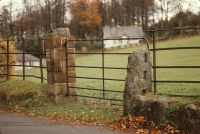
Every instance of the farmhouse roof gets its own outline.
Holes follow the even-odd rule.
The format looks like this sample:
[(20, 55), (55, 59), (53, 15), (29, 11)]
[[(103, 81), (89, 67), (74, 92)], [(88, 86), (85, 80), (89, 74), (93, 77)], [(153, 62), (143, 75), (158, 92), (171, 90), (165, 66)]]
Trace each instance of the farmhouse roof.
[(58, 28), (53, 31), (53, 32), (58, 34), (59, 36), (64, 37), (70, 36), (70, 32), (69, 28)]
[[(39, 61), (39, 58), (36, 57), (30, 54), (25, 54), (25, 62), (34, 61)], [(23, 54), (22, 53), (24, 52), (20, 51), (15, 52), (20, 54), (16, 54), (16, 58), (18, 62), (22, 62), (23, 60)]]
[(131, 26), (126, 26), (114, 27), (110, 27), (106, 26), (103, 28), (104, 38), (121, 38), (123, 36), (130, 37), (128, 38), (139, 37), (143, 37), (144, 35), (142, 28), (143, 27)]

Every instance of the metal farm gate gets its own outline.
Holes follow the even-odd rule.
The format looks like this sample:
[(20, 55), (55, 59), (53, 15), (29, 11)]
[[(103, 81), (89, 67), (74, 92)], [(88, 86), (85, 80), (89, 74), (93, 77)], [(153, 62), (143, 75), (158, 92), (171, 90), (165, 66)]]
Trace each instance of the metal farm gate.
[[(116, 101), (123, 101), (122, 97), (123, 95), (123, 89), (117, 89), (117, 86), (110, 90), (108, 85), (107, 87), (105, 82), (109, 82), (113, 85), (118, 84), (123, 88), (125, 78), (110, 77), (106, 77), (107, 73), (112, 70), (119, 72), (120, 70), (124, 74), (126, 74), (127, 67), (127, 60), (122, 62), (125, 63), (124, 67), (111, 66), (107, 66), (106, 63), (107, 57), (116, 56), (121, 57), (125, 56), (124, 60), (127, 59), (128, 55), (132, 53), (134, 47), (130, 47), (126, 48), (129, 52), (124, 51), (119, 51), (116, 49), (112, 51), (105, 48), (104, 41), (109, 40), (116, 40), (120, 41), (127, 40), (140, 40), (144, 44), (144, 48), (148, 48), (152, 54), (153, 64), (153, 78), (152, 78), (154, 93), (157, 94), (157, 85), (160, 83), (166, 84), (169, 83), (182, 83), (199, 84), (200, 80), (193, 81), (191, 80), (184, 81), (182, 80), (158, 80), (157, 73), (158, 69), (200, 69), (200, 65), (194, 66), (185, 66), (173, 65), (161, 66), (157, 64), (158, 52), (181, 50), (188, 50), (188, 51), (196, 49), (200, 50), (200, 46), (192, 46), (182, 47), (184, 46), (176, 47), (171, 47), (163, 48), (157, 47), (157, 40), (166, 40), (158, 38), (159, 34), (163, 32), (173, 31), (181, 33), (181, 31), (192, 30), (197, 36), (198, 27), (189, 28), (165, 29), (153, 30), (145, 31), (148, 38), (142, 37), (120, 39), (118, 38), (106, 39), (100, 38), (102, 39), (91, 39), (87, 40), (85, 39), (81, 40), (79, 39), (65, 40), (66, 47), (70, 42), (74, 42), (76, 44), (76, 48), (81, 48), (77, 45), (88, 44), (86, 43), (93, 44), (98, 43), (98, 49), (89, 51), (80, 51), (78, 50), (74, 53), (66, 52), (66, 58), (70, 54), (74, 54), (78, 57), (76, 61), (84, 57), (97, 55), (99, 59), (92, 59), (95, 60), (99, 60), (98, 65), (92, 64), (94, 65), (87, 65), (87, 58), (84, 64), (77, 64), (73, 66), (66, 65), (67, 70), (74, 67), (78, 70), (83, 68), (86, 73), (90, 71), (90, 69), (95, 69), (99, 70), (99, 75), (95, 77), (94, 73), (90, 76), (78, 76), (81, 71), (77, 71), (77, 76), (75, 77), (71, 76), (67, 73), (67, 78), (73, 78), (77, 79), (80, 83), (75, 87), (68, 85), (67, 84), (67, 88), (74, 88), (80, 91), (77, 96), (87, 98), (101, 99), (105, 100)], [(6, 68), (7, 72), (0, 74), (0, 75), (8, 80), (10, 76), (21, 77), (23, 81), (30, 77), (40, 79), (41, 84), (47, 80), (46, 75), (45, 69), (46, 71), (46, 67), (44, 64), (44, 59), (47, 58), (47, 53), (44, 49), (44, 39), (40, 38), (36, 39), (39, 47), (37, 52), (27, 52), (25, 47), (28, 39), (23, 39), (16, 41), (21, 44), (22, 52), (9, 52), (9, 46), (10, 42), (15, 41), (9, 39), (0, 41), (6, 45), (7, 51), (1, 52), (0, 55), (4, 55), (7, 57), (5, 62), (3, 64), (1, 63), (0, 67)], [(25, 64), (27, 54), (37, 55), (39, 59), (39, 66), (29, 65)], [(22, 55), (22, 65), (9, 64), (9, 55)], [(22, 67), (22, 74), (9, 74), (9, 68), (14, 66)], [(38, 68), (39, 75), (31, 75), (26, 73), (27, 68)], [(82, 80), (92, 80), (90, 85), (86, 84), (81, 84)], [(89, 94), (92, 92), (98, 92), (101, 94), (95, 95)], [(99, 81), (98, 86), (92, 84), (95, 81)], [(177, 96), (184, 96), (182, 95), (174, 95)], [(83, 95), (82, 92), (86, 92)], [(110, 97), (111, 92), (113, 94)], [(168, 95), (173, 95), (172, 93)], [(173, 36), (177, 36), (177, 34)], [(119, 95), (119, 97), (115, 96)]]

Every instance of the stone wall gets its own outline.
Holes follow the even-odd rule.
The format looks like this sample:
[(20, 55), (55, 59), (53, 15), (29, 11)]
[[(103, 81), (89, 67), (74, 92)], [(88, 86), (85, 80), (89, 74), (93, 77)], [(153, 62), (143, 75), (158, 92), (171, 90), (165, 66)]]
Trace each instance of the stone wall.
[(47, 58), (47, 76), (49, 87), (49, 94), (52, 95), (54, 100), (57, 104), (69, 102), (73, 102), (77, 101), (77, 97), (76, 97), (72, 95), (76, 95), (76, 91), (75, 89), (71, 89), (68, 87), (76, 87), (76, 78), (73, 78), (76, 76), (75, 67), (66, 67), (68, 66), (75, 66), (75, 53), (75, 47), (74, 42), (67, 42), (67, 40), (71, 40), (75, 38), (71, 36), (70, 35), (69, 30), (65, 28), (63, 29), (57, 29), (50, 35), (45, 44), (46, 50), (49, 50), (49, 58)]

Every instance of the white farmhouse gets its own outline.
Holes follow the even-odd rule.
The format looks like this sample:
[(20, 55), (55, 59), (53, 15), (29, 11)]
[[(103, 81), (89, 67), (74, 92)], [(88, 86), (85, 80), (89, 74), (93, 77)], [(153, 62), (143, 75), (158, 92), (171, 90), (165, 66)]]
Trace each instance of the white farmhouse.
[[(40, 66), (40, 59), (30, 54), (25, 54), (24, 64), (27, 66)], [(18, 70), (22, 70), (23, 66), (22, 68), (23, 62), (23, 54), (22, 53), (24, 52), (20, 51), (18, 51), (16, 52), (20, 54), (16, 54), (16, 65), (22, 65), (20, 66), (16, 66), (16, 68), (14, 69)], [(26, 69), (29, 69), (33, 67), (31, 67), (26, 67)]]
[[(133, 38), (142, 37), (140, 38), (144, 37), (144, 33), (142, 29), (142, 27), (131, 26), (109, 27), (107, 26), (103, 28), (103, 32), (104, 36), (103, 38), (105, 39), (104, 42), (104, 48), (111, 48), (120, 47), (122, 48), (129, 45), (139, 45), (141, 40), (142, 39), (127, 39), (129, 38)], [(116, 39), (118, 40), (113, 40)]]

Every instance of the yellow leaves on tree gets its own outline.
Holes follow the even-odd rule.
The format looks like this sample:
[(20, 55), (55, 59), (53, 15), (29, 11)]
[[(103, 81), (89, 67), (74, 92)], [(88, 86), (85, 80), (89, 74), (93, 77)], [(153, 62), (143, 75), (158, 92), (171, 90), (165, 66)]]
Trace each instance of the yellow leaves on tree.
[[(14, 65), (16, 61), (16, 56), (13, 54), (8, 54), (10, 55), (5, 54), (8, 52), (9, 53), (15, 53), (15, 43), (13, 41), (9, 41), (9, 50), (7, 50), (7, 41), (2, 41), (0, 38), (0, 53), (3, 53), (1, 54), (0, 55), (0, 63), (1, 65), (5, 65), (6, 66), (1, 66), (0, 69), (0, 74), (6, 74), (4, 75), (5, 77), (7, 73), (7, 69), (8, 69), (6, 65), (8, 64), (10, 65)], [(9, 66), (9, 74), (15, 75), (15, 70), (13, 66)], [(7, 57), (9, 57), (9, 63), (7, 63), (8, 61), (7, 62)], [(12, 78), (11, 76), (10, 78)]]
[(102, 19), (99, 13), (99, 2), (96, 0), (79, 0), (75, 2), (76, 3), (71, 4), (71, 10), (73, 18), (73, 19), (76, 23), (78, 22), (80, 26), (84, 26), (89, 27), (97, 26), (101, 25)]

